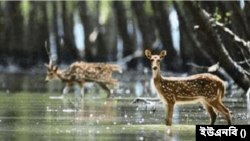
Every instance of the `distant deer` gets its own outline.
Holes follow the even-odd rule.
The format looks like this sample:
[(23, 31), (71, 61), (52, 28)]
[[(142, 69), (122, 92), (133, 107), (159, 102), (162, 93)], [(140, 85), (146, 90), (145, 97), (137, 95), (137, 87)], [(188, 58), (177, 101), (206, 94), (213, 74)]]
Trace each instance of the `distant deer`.
[(185, 78), (171, 77), (165, 77), (161, 76), (160, 67), (160, 63), (163, 58), (167, 53), (165, 50), (161, 51), (159, 55), (152, 55), (150, 50), (145, 50), (145, 55), (150, 61), (153, 75), (153, 79), (158, 95), (163, 103), (166, 105), (166, 112), (168, 112), (167, 118), (165, 120), (165, 125), (171, 126), (172, 122), (173, 113), (174, 105), (180, 103), (184, 103), (182, 104), (188, 103), (199, 102), (204, 105), (206, 109), (210, 116), (210, 123), (212, 126), (215, 122), (217, 115), (215, 111), (218, 111), (222, 113), (227, 121), (228, 124), (231, 125), (231, 116), (229, 111), (222, 102), (223, 97), (225, 89), (225, 84), (221, 79), (214, 75), (207, 73), (199, 74), (191, 76)]
[[(107, 85), (108, 84), (115, 85), (119, 85), (117, 84), (117, 80), (113, 79), (112, 80), (112, 75), (113, 71), (117, 71), (122, 72), (122, 70), (120, 66), (115, 64), (97, 63), (93, 63), (77, 62), (71, 64), (69, 69), (65, 70), (59, 70), (57, 66), (52, 63), (51, 59), (50, 58), (50, 63), (45, 65), (47, 68), (47, 75), (45, 79), (46, 82), (57, 78), (61, 80), (65, 85), (64, 89), (63, 90), (62, 98), (67, 94), (70, 89), (74, 84), (75, 83), (80, 85), (81, 87), (81, 95), (84, 96), (84, 86), (85, 82), (95, 82), (101, 86), (107, 93), (108, 98), (109, 97), (111, 96), (111, 92)], [(49, 54), (49, 59), (50, 57), (50, 53), (47, 49), (47, 53)]]

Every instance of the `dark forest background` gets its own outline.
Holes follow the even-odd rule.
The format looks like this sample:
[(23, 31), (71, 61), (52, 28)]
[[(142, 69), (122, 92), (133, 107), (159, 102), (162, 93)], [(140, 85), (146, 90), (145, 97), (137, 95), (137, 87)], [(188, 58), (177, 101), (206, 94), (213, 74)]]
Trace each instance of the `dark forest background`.
[(38, 68), (49, 62), (49, 58), (44, 47), (49, 46), (52, 54), (51, 58), (59, 64), (64, 64), (68, 65), (75, 61), (100, 62), (111, 62), (121, 64), (124, 69), (140, 71), (149, 67), (148, 61), (144, 56), (144, 49), (151, 49), (155, 54), (163, 49), (167, 49), (167, 55), (163, 62), (162, 71), (185, 72), (191, 74), (210, 71), (211, 66), (216, 67), (214, 72), (222, 76), (222, 78), (233, 81), (244, 90), (247, 91), (250, 85), (250, 76), (249, 72), (250, 64), (249, 60), (250, 56), (250, 1), (137, 1), (43, 1), (39, 2), (35, 1), (0, 1), (0, 71), (7, 70), (14, 67), (22, 69)]

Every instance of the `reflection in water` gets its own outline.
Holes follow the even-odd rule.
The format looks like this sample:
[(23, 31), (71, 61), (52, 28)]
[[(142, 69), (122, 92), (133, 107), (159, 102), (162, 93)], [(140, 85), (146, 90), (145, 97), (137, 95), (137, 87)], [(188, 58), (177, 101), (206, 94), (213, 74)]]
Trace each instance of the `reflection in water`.
[[(247, 95), (246, 99), (247, 111), (246, 115), (246, 119), (250, 119), (250, 88), (249, 88), (246, 95)], [(250, 124), (250, 122), (249, 120), (247, 124)]]
[(143, 95), (143, 90), (144, 88), (141, 82), (139, 81), (138, 80), (135, 84), (135, 94), (138, 98), (139, 97)]
[[(84, 28), (84, 27), (81, 22), (79, 15), (79, 11), (75, 11), (73, 15), (74, 22), (74, 26), (73, 28), (74, 34), (75, 44), (78, 50), (79, 50), (82, 54), (85, 49), (85, 43), (84, 45), (85, 41)], [(79, 55), (81, 55), (80, 52)]]
[[(0, 94), (0, 140), (11, 141), (45, 140), (63, 141), (74, 140), (147, 140), (169, 140), (173, 141), (188, 140), (195, 140), (195, 124), (209, 124), (209, 119), (203, 110), (199, 110), (198, 105), (185, 106), (181, 106), (175, 110), (173, 126), (169, 127), (164, 125), (164, 108), (161, 104), (157, 104), (157, 111), (154, 113), (142, 106), (146, 107), (146, 105), (140, 104), (131, 104), (132, 98), (119, 98), (109, 99), (96, 97), (97, 94), (91, 93), (86, 94), (82, 99), (77, 93), (75, 94), (67, 95), (67, 97), (63, 99), (49, 99), (50, 96), (55, 94), (32, 93)], [(240, 104), (234, 106), (238, 109), (229, 107), (237, 115), (247, 112), (246, 102), (242, 101), (234, 101), (228, 100), (225, 105)], [(249, 120), (249, 116), (244, 119), (235, 119), (232, 121), (236, 124), (247, 124)], [(219, 117), (216, 124), (225, 124), (223, 117)]]
[(247, 96), (246, 100), (247, 110), (249, 114), (250, 117), (250, 88), (249, 88), (246, 95)]

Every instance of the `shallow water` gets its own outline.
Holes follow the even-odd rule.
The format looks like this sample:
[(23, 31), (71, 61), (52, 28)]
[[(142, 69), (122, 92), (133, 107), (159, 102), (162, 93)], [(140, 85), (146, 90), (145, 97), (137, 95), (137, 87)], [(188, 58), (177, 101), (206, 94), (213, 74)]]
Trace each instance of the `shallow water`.
[[(134, 98), (128, 98), (116, 97), (112, 99), (106, 99), (104, 94), (85, 94), (85, 98), (81, 99), (79, 95), (75, 94), (69, 94), (63, 99), (50, 99), (50, 96), (54, 96), (59, 94), (35, 93), (30, 93), (21, 92), (13, 94), (0, 93), (0, 140), (11, 141), (46, 140), (50, 141), (87, 140), (139, 140), (173, 140), (177, 141), (186, 140), (195, 140), (195, 124), (209, 124), (209, 119), (204, 109), (199, 107), (199, 104), (191, 105), (185, 105), (177, 106), (174, 113), (173, 126), (169, 127), (164, 125), (164, 109), (162, 104), (157, 104), (155, 113), (152, 112), (150, 106), (142, 103), (136, 104), (131, 104)], [(249, 124), (249, 110), (247, 104), (244, 100), (237, 101), (232, 99), (228, 100), (226, 98), (225, 103), (235, 115), (233, 121), (234, 124)], [(226, 124), (225, 120), (220, 115), (215, 124)]]

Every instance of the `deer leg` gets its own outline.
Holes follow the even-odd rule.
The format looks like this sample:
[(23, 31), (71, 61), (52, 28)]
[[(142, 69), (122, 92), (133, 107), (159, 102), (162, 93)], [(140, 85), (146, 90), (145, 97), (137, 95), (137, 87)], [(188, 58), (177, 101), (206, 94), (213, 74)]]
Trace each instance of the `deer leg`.
[(68, 92), (72, 86), (72, 84), (66, 84), (64, 88), (63, 87), (63, 92), (62, 97), (64, 97)]
[(231, 125), (231, 113), (228, 108), (225, 107), (224, 104), (220, 103), (220, 105), (222, 108), (224, 112), (225, 117), (228, 123), (228, 125)]
[(211, 103), (211, 107), (212, 105), (213, 107), (224, 115), (226, 120), (227, 120), (228, 125), (231, 125), (231, 115), (228, 109), (220, 102), (216, 101), (216, 102)]
[(174, 103), (168, 103), (167, 106), (167, 115), (168, 113), (166, 120), (165, 118), (165, 123), (167, 126), (171, 126), (172, 125), (172, 121), (173, 113)]
[(84, 86), (85, 82), (81, 82), (83, 83), (80, 83), (81, 89), (81, 96), (84, 97), (84, 90), (85, 92)]
[(208, 104), (204, 104), (205, 107), (210, 116), (210, 125), (214, 125), (215, 121), (216, 121), (217, 115), (214, 110), (213, 107)]
[(108, 98), (112, 95), (111, 94), (110, 90), (105, 83), (99, 82), (99, 84), (98, 82), (99, 86), (107, 92), (107, 96)]

